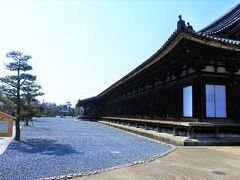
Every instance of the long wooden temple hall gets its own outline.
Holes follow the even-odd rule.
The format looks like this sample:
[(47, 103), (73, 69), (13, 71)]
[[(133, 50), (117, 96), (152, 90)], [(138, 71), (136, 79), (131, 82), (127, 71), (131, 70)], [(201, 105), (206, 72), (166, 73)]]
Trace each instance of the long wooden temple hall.
[(159, 131), (164, 131), (173, 133), (177, 135), (181, 134), (190, 137), (194, 137), (201, 134), (219, 136), (223, 134), (227, 135), (236, 134), (240, 135), (240, 3), (231, 9), (231, 10), (209, 25), (196, 32), (189, 23), (185, 23), (180, 15), (177, 24), (177, 28), (162, 47), (148, 59), (121, 79), (95, 97), (83, 100), (79, 100), (78, 105), (84, 107), (86, 116), (104, 119), (112, 122), (123, 123), (131, 125), (136, 124), (142, 124), (146, 127), (157, 127)]

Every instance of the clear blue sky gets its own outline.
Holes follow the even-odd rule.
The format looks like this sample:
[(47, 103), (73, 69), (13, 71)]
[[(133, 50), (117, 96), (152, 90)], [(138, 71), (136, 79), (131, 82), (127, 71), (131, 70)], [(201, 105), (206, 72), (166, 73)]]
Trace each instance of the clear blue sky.
[(199, 30), (207, 25), (238, 3), (238, 0), (188, 0), (182, 1), (178, 0), (147, 1), (139, 0), (120, 1), (108, 0), (104, 1), (58, 0), (0, 0), (0, 66), (1, 64), (0, 76), (4, 76), (6, 72), (3, 68), (3, 64), (8, 62), (5, 54), (10, 51), (17, 50), (33, 56), (30, 62), (34, 69), (32, 73), (38, 76), (38, 84), (42, 85), (45, 95), (41, 99), (62, 104), (69, 100), (75, 103), (77, 99), (82, 99), (97, 95), (136, 67), (158, 50), (176, 28), (176, 24), (178, 20), (178, 15), (182, 14), (184, 20), (191, 23), (195, 30)]

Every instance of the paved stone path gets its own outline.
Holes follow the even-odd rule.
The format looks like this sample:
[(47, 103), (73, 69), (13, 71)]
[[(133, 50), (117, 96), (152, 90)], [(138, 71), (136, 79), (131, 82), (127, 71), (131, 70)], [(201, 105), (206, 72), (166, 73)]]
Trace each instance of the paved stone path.
[(130, 167), (123, 168), (94, 175), (81, 177), (76, 179), (81, 180), (124, 180), (162, 180), (192, 180), (190, 179), (199, 180), (236, 180), (240, 180), (240, 147), (181, 147), (183, 148), (178, 148), (173, 152), (167, 155), (156, 160), (151, 162)]
[(77, 122), (70, 118), (39, 118), (34, 121), (34, 127), (23, 127), (21, 131), (22, 142), (12, 142), (4, 153), (0, 157), (0, 180), (8, 179), (10, 180), (19, 179), (36, 179), (64, 175), (68, 174), (93, 171), (122, 165), (146, 160), (153, 156), (164, 153), (174, 148), (171, 146), (160, 144), (138, 136), (94, 122), (81, 121)]
[(2, 155), (5, 151), (14, 138), (15, 134), (15, 126), (13, 126), (13, 128), (12, 137), (0, 137), (0, 155)]

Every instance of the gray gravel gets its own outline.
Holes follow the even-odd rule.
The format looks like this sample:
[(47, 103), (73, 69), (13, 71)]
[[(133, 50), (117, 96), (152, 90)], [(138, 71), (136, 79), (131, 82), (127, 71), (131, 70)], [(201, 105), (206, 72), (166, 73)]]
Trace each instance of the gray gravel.
[(90, 172), (102, 169), (129, 164), (139, 161), (144, 161), (155, 155), (161, 154), (174, 148), (171, 146), (161, 144), (112, 128), (94, 122), (84, 121), (77, 122), (70, 118), (39, 118), (34, 121), (35, 127), (23, 127), (21, 131), (22, 142), (12, 142), (4, 154), (0, 156), (0, 180), (7, 179), (11, 180), (16, 179), (36, 179), (78, 173)]

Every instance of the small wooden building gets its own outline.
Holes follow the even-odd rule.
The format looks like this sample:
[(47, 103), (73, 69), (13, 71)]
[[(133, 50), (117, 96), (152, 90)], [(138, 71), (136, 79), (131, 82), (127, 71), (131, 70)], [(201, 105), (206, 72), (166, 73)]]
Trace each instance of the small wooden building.
[(240, 123), (240, 3), (223, 16), (206, 27), (199, 31), (195, 31), (189, 23), (185, 23), (180, 15), (177, 28), (162, 47), (148, 59), (139, 66), (94, 98), (79, 101), (78, 105), (87, 109), (86, 113), (90, 116), (101, 117), (105, 116), (116, 117), (139, 118), (178, 121), (207, 122), (215, 122)]
[(13, 120), (16, 118), (8, 114), (4, 113), (0, 111), (0, 137), (12, 137), (13, 125)]

